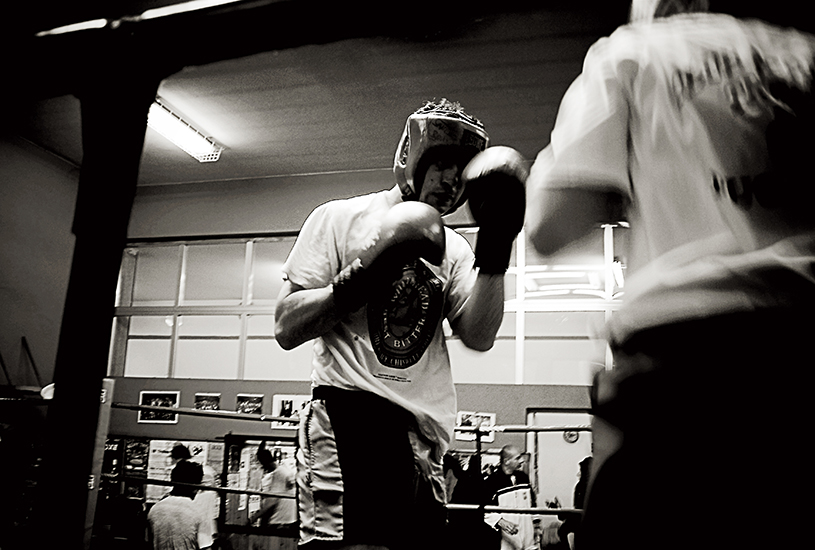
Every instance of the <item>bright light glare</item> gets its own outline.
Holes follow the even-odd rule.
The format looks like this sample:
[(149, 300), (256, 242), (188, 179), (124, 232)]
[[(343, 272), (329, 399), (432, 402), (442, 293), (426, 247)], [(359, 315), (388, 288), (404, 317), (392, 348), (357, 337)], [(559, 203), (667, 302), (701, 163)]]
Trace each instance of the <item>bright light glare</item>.
[(151, 105), (148, 117), (148, 126), (152, 128), (194, 158), (200, 162), (213, 162), (217, 161), (223, 148), (211, 141), (182, 119), (161, 104), (155, 102)]
[(94, 20), (88, 21), (67, 25), (44, 31), (38, 32), (35, 36), (40, 37), (51, 35), (55, 35), (84, 30), (104, 28), (108, 23), (107, 19), (96, 19)]
[(217, 6), (238, 2), (243, 0), (193, 0), (191, 1), (155, 9), (147, 10), (141, 15), (141, 19), (152, 19), (180, 13), (190, 12)]

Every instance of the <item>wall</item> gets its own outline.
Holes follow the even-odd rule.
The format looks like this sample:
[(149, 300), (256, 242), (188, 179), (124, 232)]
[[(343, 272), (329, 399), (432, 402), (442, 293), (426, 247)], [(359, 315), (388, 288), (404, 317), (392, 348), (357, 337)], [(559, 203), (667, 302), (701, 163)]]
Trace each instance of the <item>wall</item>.
[[(78, 168), (49, 154), (27, 142), (16, 138), (0, 139), (0, 267), (0, 351), (14, 386), (37, 386), (38, 382), (21, 344), (23, 336), (28, 343), (43, 384), (52, 382), (62, 314), (71, 266), (74, 239), (71, 229), (79, 175)], [(0, 384), (7, 383), (3, 375)]]
[[(588, 388), (579, 386), (547, 386), (458, 384), (458, 410), (495, 413), (498, 425), (526, 425), (529, 410), (545, 408), (587, 408), (589, 404)], [(272, 396), (278, 394), (304, 395), (310, 393), (310, 382), (171, 379), (115, 378), (113, 403), (138, 404), (140, 390), (169, 390), (181, 392), (179, 407), (193, 409), (195, 393), (221, 393), (221, 410), (235, 410), (237, 393), (255, 393), (264, 395), (262, 414), (272, 414)], [(112, 411), (109, 432), (115, 435), (156, 439), (213, 440), (231, 432), (237, 435), (267, 435), (287, 432), (272, 432), (269, 423), (180, 415), (177, 424), (146, 424), (137, 422), (137, 412), (114, 407)], [(524, 434), (502, 434), (498, 433), (494, 443), (486, 444), (484, 448), (498, 448), (510, 443), (526, 448)], [(452, 447), (459, 450), (475, 450), (475, 442), (454, 441)]]
[[(386, 169), (326, 174), (320, 174), (201, 183), (142, 186), (138, 188), (127, 236), (133, 240), (169, 237), (188, 237), (208, 235), (248, 234), (282, 232), (291, 234), (298, 231), (306, 217), (314, 207), (331, 199), (344, 198), (391, 188), (396, 184), (392, 170)], [(448, 223), (465, 223), (470, 220), (468, 212), (464, 209), (447, 218)]]

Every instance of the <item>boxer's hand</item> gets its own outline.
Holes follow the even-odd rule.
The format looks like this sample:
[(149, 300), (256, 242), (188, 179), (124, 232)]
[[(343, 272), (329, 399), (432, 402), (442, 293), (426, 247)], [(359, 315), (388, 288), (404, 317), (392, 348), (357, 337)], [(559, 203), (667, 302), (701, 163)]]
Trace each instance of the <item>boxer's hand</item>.
[(445, 248), (444, 226), (438, 211), (429, 205), (416, 201), (410, 201), (397, 204), (389, 210), (376, 239), (360, 253), (359, 257), (346, 267), (333, 280), (333, 293), (335, 304), (339, 311), (345, 314), (355, 311), (368, 302), (369, 298), (383, 283), (388, 284), (393, 280), (397, 270), (412, 260), (420, 257), (435, 265), (440, 265), (443, 259)]
[(480, 272), (490, 274), (504, 274), (509, 265), (513, 241), (523, 227), (526, 202), (525, 197), (525, 184), (528, 174), (528, 170), (520, 153), (510, 147), (493, 146), (477, 154), (463, 170), (461, 179), (466, 185), (470, 211), (479, 228), (475, 251), (475, 265), (480, 268)]
[(509, 535), (516, 535), (518, 532), (518, 525), (515, 524), (507, 520), (502, 518), (496, 524), (501, 530)]

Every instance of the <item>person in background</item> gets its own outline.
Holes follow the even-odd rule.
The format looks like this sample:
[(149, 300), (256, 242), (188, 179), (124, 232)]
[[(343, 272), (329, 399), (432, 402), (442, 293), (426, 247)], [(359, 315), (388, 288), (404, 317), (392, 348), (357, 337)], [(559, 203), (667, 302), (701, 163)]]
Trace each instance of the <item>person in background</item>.
[[(194, 497), (194, 504), (199, 510), (202, 516), (202, 525), (199, 539), (201, 548), (213, 547), (218, 539), (218, 533), (217, 518), (219, 513), (217, 504), (218, 500), (217, 492), (210, 490), (199, 490)], [(202, 468), (203, 474), (201, 485), (211, 486), (218, 486), (217, 475), (213, 467), (203, 463)]]
[[(448, 527), (449, 539), (448, 548), (466, 548), (470, 550), (490, 550), (500, 545), (500, 533), (484, 522), (483, 511), (479, 510), (448, 510)], [(481, 465), (481, 454), (473, 453), (468, 460), (468, 465), (466, 469), (461, 469), (457, 475), (457, 481), (448, 500), (451, 504), (485, 505), (490, 504), (490, 498), (485, 496), (486, 491), (484, 487), (485, 479)]]
[[(521, 450), (513, 445), (506, 445), (501, 448), (499, 465), (485, 482), (485, 493), (492, 505), (514, 508), (536, 508), (536, 496), (530, 484), (529, 477), (522, 469), (524, 460)], [(540, 523), (540, 519), (531, 515), (507, 512), (492, 512), (484, 515), (484, 521), (502, 534), (499, 547), (504, 550), (537, 548), (535, 533), (535, 524)]]
[(170, 456), (171, 464), (174, 466), (183, 460), (190, 460), (192, 456), (187, 446), (181, 443), (175, 443), (171, 450)]
[[(604, 223), (629, 222), (632, 231), (623, 305), (611, 317), (605, 332), (613, 354), (613, 369), (597, 374), (592, 391), (594, 458), (578, 550), (601, 548), (747, 548), (792, 547), (808, 537), (801, 511), (808, 506), (782, 475), (797, 458), (795, 437), (773, 437), (788, 421), (805, 422), (812, 416), (805, 406), (812, 380), (815, 291), (815, 185), (810, 159), (815, 143), (812, 88), (815, 59), (815, 35), (748, 16), (755, 5), (765, 16), (808, 25), (809, 14), (791, 20), (787, 2), (737, 3), (740, 17), (714, 12), (706, 0), (633, 0), (630, 22), (589, 48), (580, 74), (563, 97), (549, 144), (537, 156), (528, 181), (527, 232), (538, 251), (547, 256), (579, 240)], [(765, 530), (756, 521), (755, 502), (768, 500), (786, 511), (769, 514), (782, 523)], [(704, 535), (694, 536), (688, 526), (703, 518), (694, 505), (706, 506)]]
[[(301, 544), (313, 546), (369, 545), (379, 548), (430, 548), (442, 545), (446, 518), (442, 459), (452, 438), (456, 412), (456, 397), (442, 322), (444, 318), (465, 346), (482, 352), (491, 348), (503, 317), (504, 277), (509, 265), (513, 241), (523, 225), (527, 168), (518, 152), (506, 146), (489, 147), (485, 126), (452, 101), (428, 102), (408, 118), (394, 160), (395, 187), (382, 191), (321, 204), (308, 216), (283, 268), (285, 279), (276, 307), (275, 339), (285, 350), (313, 340), (312, 398), (301, 415), (297, 466)], [(479, 230), (474, 252), (464, 237), (444, 225), (441, 217), (459, 207), (466, 199)], [(373, 448), (380, 458), (370, 457)]]
[[(558, 520), (551, 522), (543, 528), (541, 536), (541, 548), (548, 550), (569, 550), (573, 547), (568, 538), (571, 533), (574, 538), (574, 547), (578, 547), (579, 530), (583, 512), (565, 512), (558, 515)], [(588, 456), (581, 460), (579, 464), (578, 482), (575, 486), (573, 496), (573, 508), (579, 511), (583, 510), (591, 469), (592, 457)]]
[(297, 505), (295, 497), (296, 484), (295, 479), (295, 472), (283, 462), (281, 453), (274, 455), (265, 447), (265, 441), (258, 448), (257, 457), (264, 471), (261, 483), (261, 492), (285, 496), (277, 497), (266, 496), (262, 498), (260, 508), (249, 517), (249, 522), (254, 523), (259, 520), (266, 526), (274, 528), (276, 536), (285, 537), (297, 537)]
[(149, 541), (155, 550), (197, 550), (201, 547), (199, 537), (202, 531), (203, 516), (193, 502), (197, 490), (184, 485), (197, 485), (201, 483), (203, 475), (203, 470), (201, 465), (185, 460), (180, 460), (173, 468), (171, 475), (171, 481), (175, 484), (169, 494), (152, 506), (147, 515)]

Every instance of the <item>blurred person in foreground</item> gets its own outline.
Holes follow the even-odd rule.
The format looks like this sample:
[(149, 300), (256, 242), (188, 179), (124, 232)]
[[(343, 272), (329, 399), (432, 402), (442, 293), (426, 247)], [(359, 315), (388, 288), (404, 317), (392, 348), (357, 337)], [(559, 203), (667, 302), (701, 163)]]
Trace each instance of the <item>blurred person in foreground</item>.
[[(591, 46), (582, 70), (563, 98), (549, 145), (538, 154), (528, 182), (527, 229), (538, 251), (549, 255), (584, 237), (602, 223), (630, 222), (632, 243), (622, 308), (611, 317), (606, 335), (614, 355), (614, 368), (598, 374), (592, 391), (594, 459), (578, 550), (601, 548), (746, 548), (783, 547), (786, 538), (806, 537), (797, 514), (804, 509), (803, 496), (782, 474), (796, 458), (798, 444), (784, 426), (804, 422), (811, 416), (804, 406), (812, 380), (815, 294), (815, 184), (809, 156), (814, 152), (812, 87), (815, 36), (748, 17), (747, 3), (738, 5), (740, 18), (717, 12), (703, 0), (633, 0), (630, 23)], [(760, 502), (785, 509), (760, 516), (754, 506)], [(784, 2), (774, 2), (765, 13), (783, 15)], [(697, 533), (692, 525), (701, 520), (705, 527)], [(760, 518), (772, 519), (770, 526), (762, 526)]]

